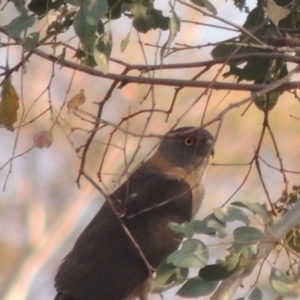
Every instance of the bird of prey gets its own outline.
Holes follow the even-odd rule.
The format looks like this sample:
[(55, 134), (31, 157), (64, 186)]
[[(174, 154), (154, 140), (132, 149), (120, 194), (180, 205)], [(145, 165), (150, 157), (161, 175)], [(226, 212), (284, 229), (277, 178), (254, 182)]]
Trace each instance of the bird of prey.
[(183, 223), (192, 219), (198, 211), (204, 195), (204, 173), (210, 156), (213, 152), (214, 137), (205, 129), (193, 127), (182, 127), (172, 131), (163, 137), (156, 153), (132, 173), (125, 182), (111, 194), (107, 195), (107, 199), (99, 211), (78, 238), (73, 248), (61, 263), (55, 278), (55, 285), (57, 292), (56, 300), (146, 300), (151, 289), (152, 276), (159, 265), (167, 256), (178, 248), (183, 238), (182, 235), (171, 230), (168, 225), (169, 222)]

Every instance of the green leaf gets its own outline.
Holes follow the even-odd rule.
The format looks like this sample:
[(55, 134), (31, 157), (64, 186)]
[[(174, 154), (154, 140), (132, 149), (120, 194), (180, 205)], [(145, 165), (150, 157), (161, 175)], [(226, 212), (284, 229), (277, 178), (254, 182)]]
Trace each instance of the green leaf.
[(264, 235), (264, 233), (258, 229), (254, 227), (248, 226), (243, 226), (236, 228), (233, 232), (233, 234), (235, 242), (241, 243), (245, 243), (245, 245), (258, 242)]
[(169, 39), (169, 43), (171, 43), (175, 38), (178, 32), (180, 31), (181, 21), (177, 14), (173, 11), (171, 17), (169, 21), (170, 34)]
[(247, 205), (248, 209), (252, 211), (254, 213), (258, 215), (267, 223), (272, 219), (271, 215), (266, 206), (266, 204), (254, 203), (249, 202), (245, 205)]
[(24, 0), (13, 0), (13, 2), (16, 8), (21, 15), (27, 15), (28, 12), (25, 6), (25, 4)]
[(236, 47), (235, 45), (224, 45), (220, 44), (213, 49), (211, 53), (212, 57), (215, 59), (221, 58), (228, 57), (235, 51)]
[(169, 20), (169, 35), (168, 39), (161, 48), (160, 55), (161, 60), (163, 60), (164, 57), (167, 56), (170, 50), (169, 47), (172, 42), (175, 38), (177, 34), (180, 30), (180, 19), (175, 12), (172, 12), (171, 18)]
[(30, 27), (34, 24), (36, 19), (34, 16), (22, 15), (20, 16), (19, 16), (10, 22), (7, 27), (7, 33), (10, 38), (16, 38), (20, 37), (20, 34), (24, 31)]
[(298, 281), (293, 277), (288, 276), (279, 270), (273, 267), (271, 272), (270, 275), (269, 279), (271, 286), (280, 296), (287, 297), (298, 297), (300, 293), (300, 286)]
[[(223, 74), (225, 78), (232, 75), (237, 76), (239, 81), (244, 80), (252, 81), (256, 81), (256, 83), (260, 83), (264, 82), (266, 78), (270, 71), (271, 60), (267, 58), (263, 58), (251, 57), (251, 53), (252, 54), (258, 53), (258, 49), (251, 47), (240, 47), (237, 51), (237, 47), (233, 45), (218, 45), (212, 50), (211, 54), (215, 59), (220, 58), (228, 58), (233, 57), (233, 52), (235, 55), (248, 55), (249, 57), (242, 60), (229, 61), (230, 68), (229, 72)], [(271, 51), (265, 50), (259, 52), (268, 53)], [(246, 64), (238, 66), (245, 62)]]
[(132, 6), (133, 21), (133, 25), (136, 30), (140, 32), (145, 33), (152, 29), (155, 29), (159, 28), (163, 30), (167, 30), (169, 27), (169, 19), (168, 17), (164, 17), (161, 11), (154, 8), (152, 4), (148, 4), (147, 6), (143, 3), (135, 3), (133, 7)]
[(28, 5), (28, 9), (35, 13), (35, 14), (40, 15), (38, 16), (45, 15), (51, 8), (52, 4), (52, 0), (31, 0)]
[(261, 300), (263, 299), (261, 290), (259, 288), (255, 287), (249, 296), (249, 300)]
[(97, 25), (98, 21), (108, 12), (108, 4), (107, 0), (84, 0), (83, 3), (83, 9), (86, 19), (86, 20), (91, 26)]
[(215, 232), (219, 238), (223, 238), (227, 236), (226, 227), (226, 223), (224, 223), (217, 219), (214, 214), (210, 214), (212, 215), (209, 215), (202, 221), (206, 222), (207, 226), (210, 230), (212, 227), (215, 231)]
[(259, 26), (261, 25), (265, 18), (265, 13), (262, 6), (260, 5), (258, 5), (249, 13), (247, 18), (243, 26), (245, 28), (250, 31), (254, 30)]
[(224, 262), (212, 265), (209, 265), (202, 268), (199, 272), (199, 277), (207, 281), (213, 281), (211, 282), (223, 280), (227, 278), (234, 272), (238, 262), (238, 260), (235, 266), (233, 263), (228, 263)]
[(218, 281), (223, 280), (229, 277), (235, 270), (239, 263), (240, 259), (240, 254), (238, 253), (230, 256), (226, 261), (220, 263), (204, 266), (199, 272), (199, 277), (200, 277), (208, 281)]
[(215, 15), (217, 15), (217, 11), (213, 4), (208, 0), (189, 0), (194, 4), (198, 6), (203, 7), (204, 7), (210, 12)]
[(218, 13), (216, 8), (215, 7), (210, 1), (206, 0), (202, 0), (204, 3), (206, 9), (214, 15), (218, 15), (216, 14)]
[(227, 210), (227, 208), (225, 207), (221, 208), (215, 208), (214, 207), (213, 212), (215, 216), (215, 217), (223, 223), (231, 222), (234, 221), (234, 217), (233, 219), (232, 217), (228, 215)]
[(97, 38), (95, 42), (93, 54), (95, 60), (98, 66), (103, 73), (106, 74), (109, 72), (109, 63), (112, 47), (112, 37), (111, 32), (109, 29), (108, 31), (104, 33), (101, 37)]
[[(265, 79), (269, 72), (270, 68), (270, 59), (262, 58), (251, 58), (251, 57), (246, 60), (247, 64), (242, 67), (238, 67), (233, 64), (229, 64), (231, 65), (230, 72), (229, 70), (228, 75), (234, 75), (238, 77), (239, 77), (239, 81), (244, 80), (252, 81), (256, 81), (256, 83), (261, 83), (265, 81)], [(257, 52), (258, 51), (248, 47), (242, 47), (238, 52), (238, 54), (249, 54)], [(224, 74), (224, 76), (228, 77), (228, 76)], [(262, 51), (265, 52), (267, 51)]]
[(208, 218), (209, 216), (203, 220), (192, 220), (190, 223), (190, 225), (193, 231), (197, 234), (215, 235), (216, 231), (216, 229), (212, 227), (209, 227), (208, 224), (209, 219)]
[(180, 284), (185, 281), (188, 275), (189, 271), (187, 268), (180, 268), (164, 261), (162, 264), (160, 264), (156, 272), (156, 276), (154, 279), (152, 286), (152, 292), (155, 293), (160, 293), (167, 289), (176, 285)]
[(199, 297), (208, 295), (212, 293), (216, 288), (218, 284), (218, 281), (207, 281), (198, 277), (194, 277), (194, 278), (189, 279), (179, 290), (176, 294), (182, 297), (187, 298), (197, 298)]
[(246, 268), (253, 263), (253, 261), (257, 256), (259, 243), (252, 243), (250, 244), (246, 242), (234, 242), (232, 248), (234, 251), (239, 253), (240, 260), (239, 261), (239, 267), (242, 268)]
[(125, 39), (122, 40), (120, 46), (121, 53), (122, 52), (124, 52), (128, 45), (130, 40), (131, 31), (129, 31), (126, 36)]
[(185, 222), (181, 224), (176, 223), (172, 222), (171, 221), (168, 225), (170, 229), (171, 229), (175, 232), (180, 233), (185, 235), (185, 237), (190, 238), (194, 235), (194, 233), (193, 228), (192, 228), (190, 223), (186, 222)]
[(96, 25), (92, 25), (88, 23), (85, 17), (85, 15), (82, 9), (80, 9), (76, 14), (74, 17), (73, 22), (74, 29), (79, 38), (82, 43), (88, 43), (92, 41), (95, 37), (95, 35), (97, 27)]
[(39, 39), (39, 32), (34, 32), (27, 36), (24, 42), (24, 47), (27, 51), (31, 51), (35, 49), (38, 43)]
[(239, 207), (249, 209), (249, 207), (244, 203), (240, 201), (233, 201), (235, 202), (231, 202), (230, 205)]
[(4, 125), (5, 128), (11, 131), (13, 131), (14, 130), (13, 125), (17, 120), (17, 113), (19, 106), (19, 98), (11, 82), (11, 78), (9, 77), (5, 79), (2, 85), (1, 97), (0, 108), (0, 125)]
[(258, 252), (258, 243), (252, 243), (254, 244), (247, 245), (247, 246), (242, 248), (241, 253), (241, 257), (247, 260), (246, 265), (248, 265), (248, 261), (253, 259), (253, 257), (255, 257)]
[(60, 8), (63, 5), (64, 1), (65, 0), (58, 0), (54, 1), (50, 0), (31, 0), (29, 4), (28, 5), (28, 9), (30, 10), (39, 16), (44, 16), (52, 9), (56, 10)]
[(235, 220), (240, 221), (248, 225), (250, 224), (250, 221), (247, 215), (240, 209), (235, 207), (230, 206), (227, 208), (227, 212), (228, 216)]
[(249, 210), (253, 213), (258, 215), (267, 223), (271, 221), (272, 219), (271, 215), (268, 210), (265, 204), (255, 203), (250, 203), (252, 202), (245, 203), (238, 201), (234, 202), (232, 202), (231, 205), (239, 207), (248, 209)]
[(204, 243), (203, 244), (200, 240), (194, 239), (187, 239), (182, 243), (182, 247), (178, 250), (169, 255), (167, 259), (167, 263), (172, 263), (177, 266), (179, 267), (188, 268), (190, 267), (201, 268), (207, 264), (209, 255), (208, 252), (207, 248)]
[[(273, 91), (271, 92), (254, 98), (254, 102), (257, 108), (262, 111), (271, 111), (276, 105), (280, 96), (281, 96), (282, 92)], [(252, 95), (255, 95), (255, 93), (252, 93)]]
[(267, 74), (268, 74), (270, 66), (270, 60), (268, 59), (249, 58), (246, 65), (242, 68), (242, 72), (240, 75), (241, 79), (239, 80), (243, 80), (242, 79), (251, 81), (252, 80), (259, 82), (263, 82), (265, 79)]

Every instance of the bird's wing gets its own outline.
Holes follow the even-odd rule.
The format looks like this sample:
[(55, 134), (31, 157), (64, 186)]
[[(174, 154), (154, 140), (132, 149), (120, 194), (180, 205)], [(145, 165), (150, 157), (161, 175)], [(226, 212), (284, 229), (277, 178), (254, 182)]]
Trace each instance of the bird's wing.
[[(75, 299), (94, 300), (122, 300), (134, 289), (145, 281), (149, 276), (149, 271), (139, 252), (141, 250), (151, 265), (156, 268), (172, 251), (176, 250), (182, 239), (180, 235), (170, 230), (167, 224), (172, 221), (180, 223), (191, 220), (191, 192), (188, 184), (158, 173), (150, 173), (141, 167), (111, 196), (111, 201), (118, 204), (117, 209), (120, 213), (118, 218), (108, 202), (106, 202), (78, 239), (72, 251), (66, 256), (59, 269), (55, 279), (55, 284), (59, 293), (66, 295), (65, 299), (71, 300)], [(135, 241), (130, 238), (124, 230), (123, 226), (127, 227)]]

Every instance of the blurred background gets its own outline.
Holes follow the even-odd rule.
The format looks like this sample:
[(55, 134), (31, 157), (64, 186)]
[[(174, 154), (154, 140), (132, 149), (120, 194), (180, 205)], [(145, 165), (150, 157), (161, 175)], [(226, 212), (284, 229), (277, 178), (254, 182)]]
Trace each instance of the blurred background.
[[(110, 87), (111, 81), (68, 69), (33, 55), (22, 72), (15, 72), (12, 76), (12, 82), (22, 102), (17, 115), (22, 121), (20, 129), (12, 132), (1, 127), (0, 154), (0, 298), (4, 300), (42, 300), (53, 299), (55, 295), (54, 277), (61, 261), (70, 250), (79, 234), (100, 208), (104, 200), (97, 190), (83, 177), (76, 183), (80, 166), (80, 158), (98, 106)], [(97, 172), (101, 171), (101, 183), (106, 191), (111, 192), (124, 180), (130, 171), (148, 157), (155, 148), (161, 136), (174, 126), (199, 126), (210, 122), (230, 105), (247, 98), (250, 92), (213, 91), (197, 100), (202, 91), (197, 88), (185, 89), (179, 93), (171, 113), (167, 113), (172, 105), (175, 88), (164, 86), (149, 87), (141, 84), (129, 84), (116, 90), (105, 104), (101, 119), (103, 126), (99, 129), (87, 155), (85, 171), (97, 181)], [(262, 133), (264, 114), (253, 105), (232, 109), (226, 114), (222, 122), (214, 122), (206, 128), (215, 135), (220, 130), (216, 141), (215, 152), (207, 171), (205, 200), (197, 218), (203, 218), (228, 200), (268, 202), (257, 168), (250, 164)], [(300, 111), (299, 102), (293, 94), (285, 93), (268, 118), (285, 170), (290, 171), (285, 173), (289, 186), (299, 183), (300, 162), (299, 157)], [(181, 29), (176, 38), (176, 43), (187, 45), (207, 45), (199, 49), (191, 49), (183, 55), (178, 51), (164, 59), (164, 63), (182, 63), (209, 60), (211, 48), (209, 44), (235, 36), (237, 32), (182, 22)], [(113, 47), (112, 58), (119, 58), (131, 64), (146, 64), (150, 64), (159, 61), (156, 44), (167, 38), (166, 33), (152, 30), (146, 35), (138, 34), (133, 30), (126, 50), (121, 54), (119, 45)], [(271, 136), (267, 133), (263, 139), (260, 154), (262, 160), (261, 171), (270, 199), (277, 200), (285, 188), (284, 176), (280, 171), (279, 159)], [(230, 1), (211, 1), (217, 9), (219, 16), (236, 24), (243, 24), (247, 14), (238, 10)], [(131, 22), (125, 17), (110, 23), (115, 43), (123, 40), (131, 29)], [(3, 66), (7, 58), (9, 65), (13, 65), (20, 60), (22, 53), (18, 47), (5, 47), (0, 50), (0, 61)], [(156, 77), (191, 78), (199, 71), (193, 69), (179, 70), (156, 70)], [(51, 131), (53, 142), (49, 148), (34, 148), (33, 136), (42, 130)], [(86, 100), (78, 113), (68, 110), (65, 104), (83, 88)], [(204, 23), (221, 25), (216, 21), (184, 8), (180, 15), (183, 20), (191, 19)], [(9, 2), (11, 14), (1, 14), (1, 24), (7, 24), (16, 13), (14, 6)], [(203, 74), (200, 80), (212, 80), (218, 70), (218, 66)], [(120, 73), (123, 67), (111, 60), (110, 73)], [(212, 259), (219, 251), (219, 243), (211, 243)], [(165, 10), (169, 4), (162, 1), (155, 6)], [(70, 29), (65, 35), (64, 39), (72, 39), (74, 34)], [(164, 298), (179, 299), (172, 291)], [(36, 24), (38, 30), (43, 31), (42, 24)], [(222, 79), (226, 82), (233, 82), (233, 78)], [(246, 1), (250, 8), (254, 1)], [(152, 299), (161, 299), (157, 294)], [(138, 46), (139, 39), (143, 46)]]

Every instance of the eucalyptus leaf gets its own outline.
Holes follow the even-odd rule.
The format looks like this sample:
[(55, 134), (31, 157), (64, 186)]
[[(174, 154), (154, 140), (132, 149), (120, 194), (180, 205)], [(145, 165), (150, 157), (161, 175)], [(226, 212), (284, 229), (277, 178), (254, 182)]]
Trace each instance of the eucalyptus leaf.
[(101, 18), (107, 14), (108, 10), (108, 4), (107, 0), (84, 0), (83, 3), (83, 9), (86, 19), (86, 20), (89, 24), (93, 26), (97, 24)]
[(28, 9), (36, 14), (40, 17), (44, 17), (48, 14), (50, 10), (58, 10), (63, 4), (64, 6), (64, 0), (32, 0), (27, 4)]
[[(282, 92), (273, 91), (273, 92), (268, 93), (254, 98), (254, 102), (257, 108), (262, 111), (269, 111), (273, 109), (275, 107)], [(253, 93), (251, 94), (255, 95), (255, 93)]]
[(226, 265), (220, 264), (215, 264), (211, 265), (208, 265), (202, 268), (199, 273), (199, 276), (204, 279), (208, 281), (216, 281), (223, 280), (229, 277), (234, 271), (234, 268), (233, 270), (229, 270)]
[(176, 294), (182, 297), (187, 298), (197, 298), (199, 297), (208, 295), (212, 293), (216, 288), (219, 282), (217, 281), (207, 281), (203, 279), (198, 277), (195, 277), (190, 279), (180, 288)]
[(216, 229), (208, 226), (208, 218), (203, 219), (205, 220), (192, 220), (190, 223), (190, 225), (192, 229), (196, 234), (200, 234), (213, 235), (216, 233)]
[(172, 222), (171, 221), (168, 225), (170, 229), (171, 229), (175, 232), (183, 234), (188, 238), (192, 237), (194, 234), (194, 232), (192, 227), (190, 223), (186, 222), (185, 222), (181, 224), (176, 223)]
[(267, 223), (271, 220), (272, 220), (272, 218), (269, 211), (268, 210), (266, 206), (266, 204), (261, 204), (257, 202), (254, 203), (248, 202), (246, 204), (249, 209), (254, 213), (258, 215)]
[(228, 216), (227, 208), (225, 207), (221, 207), (219, 208), (215, 208), (214, 207), (213, 212), (215, 216), (215, 217), (223, 223), (231, 222), (234, 221), (234, 217), (233, 219), (229, 214)]
[(153, 282), (152, 287), (152, 292), (154, 293), (158, 293), (162, 292), (167, 289), (171, 286), (173, 287), (174, 286), (180, 284), (185, 281), (188, 275), (189, 271), (187, 268), (181, 268), (174, 265), (165, 261), (164, 262), (160, 264), (156, 272), (156, 275)]
[(121, 42), (120, 47), (121, 52), (124, 52), (128, 45), (130, 40), (131, 31), (129, 31), (126, 36)]
[(249, 243), (255, 243), (259, 241), (264, 235), (264, 233), (258, 229), (254, 227), (248, 226), (243, 226), (236, 228), (233, 232), (233, 234), (235, 242), (244, 243), (247, 245)]
[(111, 32), (109, 29), (108, 31), (104, 33), (101, 37), (97, 38), (95, 42), (93, 54), (95, 60), (98, 66), (103, 73), (106, 74), (109, 72), (109, 62), (112, 49), (112, 37)]
[(248, 30), (254, 30), (259, 26), (260, 26), (263, 21), (264, 23), (265, 17), (265, 13), (263, 8), (262, 5), (258, 5), (249, 13), (243, 26), (245, 28)]
[(227, 57), (229, 57), (237, 47), (234, 45), (222, 45), (222, 44), (217, 46), (212, 50), (211, 54), (213, 57), (215, 59)]
[(219, 238), (224, 238), (227, 236), (226, 227), (226, 223), (224, 223), (219, 220), (215, 217), (216, 216), (212, 214), (208, 216), (202, 221), (208, 222), (207, 223), (207, 227), (210, 228), (214, 228), (215, 230), (215, 232)]
[(174, 40), (178, 32), (180, 31), (181, 21), (177, 14), (173, 11), (171, 17), (169, 21), (170, 35), (168, 41), (170, 43)]
[(21, 15), (27, 15), (28, 12), (25, 6), (25, 4), (24, 0), (13, 0), (13, 2), (16, 8)]
[(217, 10), (213, 4), (208, 0), (202, 0), (206, 9), (214, 15), (217, 15), (218, 11), (217, 13)]
[(270, 284), (275, 291), (280, 295), (284, 297), (298, 297), (300, 294), (300, 285), (298, 281), (293, 277), (292, 276), (288, 276), (281, 271), (273, 267), (270, 274), (269, 278)]
[(7, 33), (10, 38), (18, 38), (22, 32), (34, 25), (36, 19), (35, 16), (24, 15), (20, 15), (9, 23), (7, 27)]
[(171, 263), (179, 267), (188, 268), (190, 267), (201, 268), (207, 264), (209, 256), (207, 246), (206, 248), (205, 244), (200, 241), (196, 239), (187, 239), (182, 243), (182, 247), (178, 250), (169, 255), (167, 259), (167, 263)]
[(194, 4), (198, 6), (203, 7), (204, 7), (210, 12), (215, 15), (217, 14), (217, 11), (214, 5), (208, 0), (189, 0)]
[(24, 42), (24, 48), (29, 51), (33, 51), (36, 47), (38, 45), (39, 37), (39, 32), (34, 32), (27, 36)]
[(91, 41), (95, 38), (95, 35), (97, 27), (96, 25), (92, 25), (86, 21), (85, 15), (82, 9), (80, 9), (76, 14), (74, 17), (73, 22), (74, 29), (79, 38), (82, 43), (87, 43)]
[(228, 206), (230, 207), (227, 207), (227, 213), (230, 218), (237, 221), (240, 221), (248, 225), (250, 224), (250, 221), (248, 217), (241, 209), (232, 206)]
[(163, 15), (161, 11), (154, 8), (152, 3), (150, 1), (149, 3), (145, 2), (138, 2), (140, 3), (135, 3), (132, 8), (133, 20), (133, 25), (134, 27), (137, 31), (145, 33), (152, 29), (161, 28), (159, 29), (165, 30), (169, 29), (169, 18), (164, 16)]

